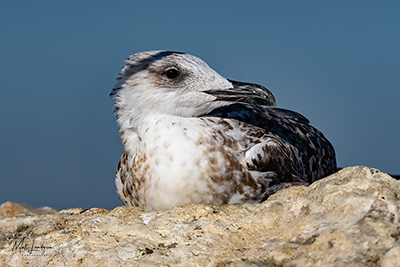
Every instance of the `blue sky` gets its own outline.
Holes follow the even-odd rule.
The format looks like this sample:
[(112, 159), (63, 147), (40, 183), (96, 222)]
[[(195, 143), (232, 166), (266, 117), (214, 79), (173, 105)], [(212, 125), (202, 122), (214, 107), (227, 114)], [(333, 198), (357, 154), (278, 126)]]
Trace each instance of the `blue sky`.
[(367, 165), (389, 173), (400, 173), (400, 108), (400, 1), (165, 1), (4, 1), (0, 2), (0, 84), (1, 88), (0, 107), (0, 174), (2, 185), (0, 189), (0, 203), (10, 200), (39, 207), (46, 205), (60, 209), (74, 207), (101, 207), (109, 209), (121, 204), (114, 190), (114, 172), (122, 150), (109, 94), (125, 58), (131, 54), (145, 50), (166, 49), (186, 52), (200, 57), (223, 76), (235, 80), (262, 84), (274, 93), (279, 107), (295, 110), (306, 116), (312, 124), (324, 133), (335, 147), (339, 166)]

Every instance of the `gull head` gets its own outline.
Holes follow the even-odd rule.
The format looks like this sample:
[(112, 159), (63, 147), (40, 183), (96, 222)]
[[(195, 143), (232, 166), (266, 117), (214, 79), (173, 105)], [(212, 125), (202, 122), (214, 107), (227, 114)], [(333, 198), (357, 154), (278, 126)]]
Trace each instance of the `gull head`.
[(115, 99), (114, 112), (120, 125), (128, 123), (130, 127), (136, 128), (137, 121), (149, 115), (156, 115), (161, 114), (185, 117), (196, 117), (210, 112), (215, 108), (241, 102), (259, 105), (272, 106), (276, 105), (275, 99), (271, 92), (263, 86), (255, 84), (238, 82), (226, 79), (211, 68), (202, 60), (194, 56), (180, 52), (166, 51), (147, 51), (137, 53), (126, 59), (124, 67), (120, 71), (117, 82), (110, 95)]

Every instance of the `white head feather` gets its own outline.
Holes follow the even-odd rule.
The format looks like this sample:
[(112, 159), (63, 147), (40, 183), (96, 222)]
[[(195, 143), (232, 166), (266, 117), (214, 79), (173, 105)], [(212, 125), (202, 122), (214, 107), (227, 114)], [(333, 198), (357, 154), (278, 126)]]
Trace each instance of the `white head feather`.
[(223, 101), (215, 101), (217, 97), (211, 95), (203, 92), (204, 90), (215, 89), (224, 89), (233, 88), (232, 83), (220, 75), (199, 58), (191, 55), (177, 52), (163, 51), (149, 51), (135, 54), (126, 59), (125, 64), (120, 73), (118, 78), (118, 82), (111, 94), (115, 99), (115, 113), (122, 128), (131, 127), (135, 130), (137, 127), (137, 122), (149, 115), (154, 115), (161, 114), (185, 117), (189, 117), (198, 116), (209, 112), (216, 108), (228, 104)]

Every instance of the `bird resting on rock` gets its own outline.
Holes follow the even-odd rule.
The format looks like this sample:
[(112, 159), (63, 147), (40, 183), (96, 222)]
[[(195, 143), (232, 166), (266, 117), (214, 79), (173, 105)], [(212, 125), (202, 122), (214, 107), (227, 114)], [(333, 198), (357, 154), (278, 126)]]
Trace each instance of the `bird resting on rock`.
[(217, 204), (261, 202), (280, 189), (293, 185), (307, 185), (336, 171), (336, 162), (334, 148), (321, 132), (311, 126), (305, 117), (293, 111), (277, 108), (273, 94), (265, 87), (255, 84), (238, 82), (226, 79), (213, 70), (201, 59), (185, 53), (169, 51), (150, 51), (137, 53), (127, 58), (117, 80), (117, 84), (110, 94), (115, 100), (114, 109), (124, 150), (117, 167), (115, 182), (118, 195), (122, 202), (127, 205), (137, 206), (149, 210), (163, 210), (189, 203)]

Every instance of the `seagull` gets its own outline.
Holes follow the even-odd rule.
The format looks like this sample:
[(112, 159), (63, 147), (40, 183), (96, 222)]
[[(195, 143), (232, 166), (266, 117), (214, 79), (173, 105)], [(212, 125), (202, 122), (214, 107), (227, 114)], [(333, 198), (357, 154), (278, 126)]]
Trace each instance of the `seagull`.
[(276, 107), (276, 102), (272, 93), (266, 88), (258, 84), (239, 82), (224, 78), (199, 58), (182, 52), (160, 50), (139, 52), (126, 59), (117, 79), (117, 83), (110, 94), (115, 101), (114, 110), (124, 151), (117, 166), (115, 181), (116, 191), (121, 201), (126, 205), (137, 206), (147, 210), (165, 210), (191, 203), (215, 205), (262, 202), (279, 190), (293, 185), (306, 185), (336, 172), (337, 168), (334, 148), (321, 132), (314, 128), (305, 117), (296, 112)]

